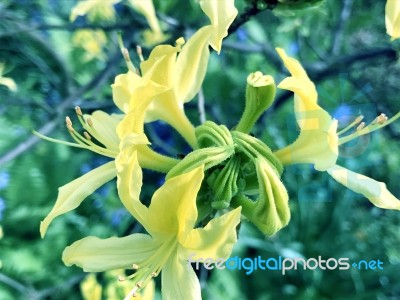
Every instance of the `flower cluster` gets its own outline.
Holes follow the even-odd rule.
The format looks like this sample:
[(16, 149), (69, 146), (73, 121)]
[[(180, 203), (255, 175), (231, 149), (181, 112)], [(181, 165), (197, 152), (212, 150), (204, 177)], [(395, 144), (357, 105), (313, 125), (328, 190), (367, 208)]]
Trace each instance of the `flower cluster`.
[[(210, 20), (209, 24), (196, 31), (186, 42), (181, 38), (177, 40), (175, 46), (161, 45), (155, 47), (147, 59), (142, 61), (138, 70), (128, 61), (129, 71), (116, 77), (112, 89), (114, 103), (122, 113), (113, 115), (98, 111), (86, 116), (78, 106), (75, 111), (85, 133), (80, 134), (67, 116), (66, 125), (75, 143), (62, 142), (67, 145), (91, 150), (112, 160), (60, 188), (58, 197), (52, 210), (41, 223), (40, 230), (43, 238), (53, 219), (78, 207), (85, 198), (105, 183), (116, 177), (119, 197), (123, 205), (147, 232), (105, 239), (90, 236), (76, 242), (65, 249), (62, 259), (67, 266), (76, 265), (91, 273), (118, 269), (131, 270), (132, 274), (122, 280), (128, 280), (133, 284), (125, 299), (136, 294), (161, 273), (163, 299), (201, 299), (200, 284), (187, 258), (195, 253), (195, 257), (222, 258), (229, 256), (237, 239), (237, 226), (241, 220), (248, 220), (266, 235), (272, 235), (288, 224), (290, 219), (289, 196), (281, 179), (285, 165), (311, 163), (317, 171), (325, 171), (340, 183), (367, 198), (378, 207), (389, 209), (400, 209), (400, 201), (388, 191), (385, 184), (346, 169), (336, 164), (340, 150), (340, 146), (358, 137), (384, 127), (400, 117), (400, 112), (389, 119), (382, 114), (366, 126), (361, 116), (344, 129), (338, 130), (339, 124), (329, 113), (319, 106), (316, 88), (299, 62), (278, 48), (278, 53), (291, 76), (276, 86), (273, 78), (258, 71), (249, 75), (247, 79), (245, 106), (242, 117), (233, 129), (208, 121), (195, 128), (185, 114), (184, 104), (192, 100), (199, 91), (206, 73), (211, 48), (220, 53), (223, 39), (237, 14), (233, 1), (199, 0), (200, 7)], [(279, 150), (273, 150), (250, 132), (260, 115), (274, 103), (276, 87), (294, 92), (294, 111), (300, 134), (294, 142)], [(182, 160), (160, 154), (153, 150), (144, 130), (144, 123), (162, 119), (178, 132), (193, 149)], [(154, 194), (148, 207), (140, 199), (143, 173), (142, 168), (164, 173), (166, 181)], [(82, 6), (73, 13), (79, 16)], [(60, 142), (43, 136), (47, 140)], [(354, 127), (354, 132), (346, 135)]]

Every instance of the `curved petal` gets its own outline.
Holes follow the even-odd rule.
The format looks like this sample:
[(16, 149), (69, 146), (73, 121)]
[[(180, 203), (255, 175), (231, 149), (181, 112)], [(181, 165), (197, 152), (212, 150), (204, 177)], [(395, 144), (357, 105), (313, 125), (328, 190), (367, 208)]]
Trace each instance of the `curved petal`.
[(201, 86), (205, 76), (207, 68), (209, 56), (209, 50), (208, 43), (212, 30), (212, 26), (205, 26), (197, 31), (188, 41), (183, 47), (182, 50), (177, 59), (176, 66), (176, 71), (174, 89), (177, 96), (177, 100), (180, 105), (191, 100), (198, 92)]
[(326, 171), (335, 179), (335, 180), (357, 193), (359, 193), (366, 197), (371, 203), (378, 207), (385, 209), (393, 209), (400, 210), (400, 202), (393, 194), (388, 191), (385, 183), (377, 181), (361, 174), (356, 173), (340, 166), (336, 165)]
[(274, 169), (269, 162), (262, 157), (259, 157), (254, 160), (255, 163), (260, 194), (257, 200), (255, 201), (243, 195), (240, 195), (232, 200), (235, 206), (242, 205), (242, 213), (266, 235), (272, 235), (288, 224), (290, 219), (290, 211), (288, 201), (288, 195), (285, 187)]
[(396, 0), (387, 0), (385, 8), (385, 21), (387, 33), (389, 35), (392, 37), (392, 40), (399, 38), (400, 38), (400, 1)]
[(319, 124), (318, 119), (315, 119), (314, 125), (315, 129), (301, 130), (299, 137), (293, 143), (286, 147), (275, 152), (274, 153), (284, 165), (304, 163), (309, 163), (314, 164), (314, 168), (320, 171), (324, 171), (331, 167), (336, 163), (339, 151), (338, 148), (338, 142), (339, 140), (336, 132), (338, 124), (336, 120), (333, 121), (328, 129), (318, 128)]
[(91, 171), (67, 184), (59, 188), (59, 195), (53, 208), (40, 225), (40, 232), (42, 237), (44, 237), (48, 227), (54, 218), (60, 215), (68, 212), (78, 207), (85, 198), (91, 194), (101, 186), (112, 179), (116, 176), (116, 169), (114, 161), (111, 161)]
[(159, 45), (154, 48), (151, 52), (149, 58), (141, 63), (140, 67), (143, 74), (147, 74), (157, 62), (157, 71), (152, 72), (151, 80), (163, 86), (172, 88), (173, 79), (177, 53), (179, 52), (179, 47), (175, 47), (168, 45)]
[(154, 33), (161, 33), (161, 29), (158, 20), (156, 16), (154, 5), (152, 0), (129, 0), (130, 3), (134, 9), (143, 15), (146, 19), (150, 27)]
[(137, 220), (146, 228), (146, 220), (148, 209), (145, 205), (143, 205), (139, 199), (142, 183), (142, 170), (137, 160), (137, 151), (129, 152), (131, 151), (121, 151), (116, 159), (117, 173), (117, 181), (118, 193), (121, 200), (126, 209), (131, 213), (133, 217)]
[(169, 300), (201, 300), (201, 290), (199, 281), (193, 269), (186, 259), (177, 255), (179, 253), (175, 252), (170, 256), (162, 271), (162, 291), (162, 299)]
[(201, 8), (204, 12), (209, 18), (213, 27), (213, 31), (212, 35), (210, 39), (210, 44), (213, 49), (220, 53), (222, 41), (224, 37), (228, 36), (228, 29), (237, 15), (238, 11), (234, 4), (234, 0), (222, 0), (218, 1), (212, 0), (200, 0), (200, 4)]
[(168, 179), (161, 188), (156, 191), (153, 196), (149, 208), (149, 212), (147, 221), (149, 232), (154, 237), (159, 234), (164, 235), (176, 235), (185, 237), (193, 228), (197, 219), (196, 197), (201, 185), (204, 176), (203, 169), (203, 165), (190, 172)]
[(85, 115), (85, 119), (90, 118), (92, 121), (91, 125), (85, 124), (83, 126), (91, 135), (109, 149), (118, 151), (119, 142), (119, 138), (116, 132), (117, 125), (120, 121), (115, 115), (113, 116), (99, 110), (94, 112), (90, 115)]
[(284, 164), (301, 163), (313, 163), (316, 170), (323, 171), (334, 165), (337, 159), (338, 151), (338, 144), (339, 140), (336, 132), (337, 128), (337, 121), (333, 119), (329, 114), (317, 104), (318, 95), (315, 86), (299, 62), (295, 59), (286, 55), (284, 49), (276, 48), (277, 51), (292, 76), (285, 79), (278, 85), (278, 88), (289, 90), (295, 93), (294, 102), (294, 108), (296, 119), (301, 131), (297, 140), (291, 145), (274, 153), (280, 158)]
[(62, 257), (63, 262), (68, 266), (75, 264), (86, 272), (98, 272), (116, 269), (132, 269), (133, 264), (141, 265), (141, 263), (156, 252), (160, 245), (148, 235), (144, 234), (134, 234), (122, 238), (112, 237), (113, 238), (102, 239), (92, 236), (87, 237), (75, 242), (71, 245), (65, 248)]
[(127, 73), (116, 76), (114, 84), (111, 85), (112, 88), (113, 100), (116, 105), (121, 111), (125, 113), (125, 114), (129, 112), (129, 106), (132, 92), (137, 88), (143, 84), (143, 79), (137, 74), (129, 70)]
[(221, 258), (227, 258), (231, 253), (233, 247), (237, 240), (236, 227), (240, 223), (241, 207), (239, 207), (217, 218), (211, 220), (204, 228), (194, 229), (192, 230), (184, 241), (181, 241), (182, 245), (189, 257), (192, 253), (196, 255), (192, 257), (205, 258), (210, 258), (214, 259)]

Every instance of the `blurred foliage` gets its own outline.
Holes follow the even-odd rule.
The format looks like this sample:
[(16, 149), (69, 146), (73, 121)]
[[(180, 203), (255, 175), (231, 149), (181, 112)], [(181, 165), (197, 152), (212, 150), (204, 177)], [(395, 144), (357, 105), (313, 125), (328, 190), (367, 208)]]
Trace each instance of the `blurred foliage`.
[[(81, 299), (80, 282), (85, 278), (80, 268), (66, 268), (61, 261), (61, 253), (66, 245), (89, 234), (104, 237), (124, 235), (141, 229), (125, 211), (117, 198), (115, 182), (108, 183), (84, 202), (78, 209), (59, 218), (52, 224), (45, 239), (40, 239), (39, 224), (52, 207), (57, 195), (57, 188), (104, 162), (103, 158), (83, 150), (35, 140), (30, 131), (41, 129), (49, 136), (64, 140), (69, 138), (63, 122), (66, 115), (73, 115), (74, 105), (80, 105), (87, 114), (97, 109), (115, 113), (110, 87), (116, 75), (127, 71), (117, 46), (116, 33), (121, 31), (134, 63), (140, 63), (133, 46), (141, 43), (142, 31), (147, 29), (145, 19), (123, 2), (115, 4), (116, 20), (92, 22), (80, 16), (71, 24), (68, 16), (76, 1), (38, 0), (3, 0), (0, 4), (0, 62), (5, 65), (3, 75), (14, 80), (19, 90), (14, 92), (0, 84), (0, 222), (4, 235), (0, 242), (0, 299)], [(400, 110), (399, 85), (400, 68), (397, 59), (398, 42), (391, 43), (385, 33), (384, 18), (384, 1), (362, 0), (331, 1), (327, 0), (305, 9), (291, 9), (288, 0), (285, 9), (267, 9), (252, 17), (225, 40), (221, 54), (212, 53), (203, 89), (207, 118), (232, 128), (239, 119), (243, 108), (245, 81), (248, 74), (258, 70), (273, 75), (277, 83), (286, 75), (273, 48), (279, 46), (300, 59), (317, 86), (321, 105), (332, 113), (344, 127), (361, 112), (369, 122), (382, 111), (389, 116)], [(349, 257), (351, 261), (378, 259), (384, 262), (384, 270), (312, 271), (289, 271), (284, 277), (277, 271), (256, 271), (248, 276), (242, 271), (199, 272), (205, 299), (400, 299), (400, 285), (398, 277), (400, 269), (400, 216), (398, 212), (378, 209), (364, 199), (340, 186), (324, 173), (316, 172), (309, 166), (300, 165), (286, 168), (283, 178), (289, 192), (292, 217), (290, 224), (273, 237), (266, 238), (248, 223), (241, 226), (239, 241), (232, 255), (252, 257)], [(399, 149), (400, 125), (398, 123), (341, 149), (340, 164), (384, 182), (395, 195), (400, 196), (399, 175), (400, 156)], [(289, 144), (297, 135), (290, 94), (280, 91), (273, 107), (265, 113), (253, 132), (274, 149)], [(154, 1), (164, 30), (171, 36), (170, 43), (182, 35), (188, 36), (206, 20), (195, 1)], [(189, 148), (167, 125), (157, 122), (145, 126), (150, 139), (157, 146), (156, 150), (173, 155), (186, 154)], [(164, 179), (160, 174), (147, 172), (142, 197), (146, 202)], [(187, 113), (195, 125), (200, 124), (197, 100), (186, 105)], [(274, 1), (235, 0), (240, 15), (255, 3), (268, 3)], [(103, 284), (116, 280), (105, 274), (98, 274), (98, 281)], [(145, 58), (151, 49), (144, 48)]]

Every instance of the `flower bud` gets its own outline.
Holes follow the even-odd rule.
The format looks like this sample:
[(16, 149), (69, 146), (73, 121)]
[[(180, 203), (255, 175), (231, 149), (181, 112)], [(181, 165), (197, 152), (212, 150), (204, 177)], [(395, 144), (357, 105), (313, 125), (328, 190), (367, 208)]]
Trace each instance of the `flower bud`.
[(245, 110), (239, 123), (236, 128), (236, 130), (245, 133), (249, 133), (251, 129), (262, 113), (272, 105), (275, 96), (276, 88), (274, 80), (272, 76), (264, 75), (258, 71), (250, 74), (247, 78), (246, 99)]

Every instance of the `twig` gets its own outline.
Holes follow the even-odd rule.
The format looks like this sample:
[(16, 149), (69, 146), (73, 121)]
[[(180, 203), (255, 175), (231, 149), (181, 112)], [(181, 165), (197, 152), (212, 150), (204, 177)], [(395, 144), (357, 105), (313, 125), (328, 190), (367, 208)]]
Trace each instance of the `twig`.
[(205, 102), (204, 94), (202, 89), (200, 89), (198, 95), (198, 107), (200, 122), (202, 125), (205, 121), (206, 122)]
[(1, 273), (0, 274), (0, 282), (1, 282), (12, 288), (16, 290), (22, 294), (27, 293), (29, 290), (29, 288), (25, 287), (25, 286), (13, 279)]
[(265, 10), (268, 9), (272, 10), (278, 4), (278, 0), (267, 0), (261, 1), (253, 0), (248, 8), (241, 14), (237, 17), (230, 27), (228, 31), (228, 35), (230, 35), (235, 32), (245, 23), (252, 17), (253, 17)]
[[(121, 55), (118, 49), (111, 57), (103, 70), (87, 84), (79, 89), (67, 98), (57, 107), (56, 112), (56, 116), (45, 125), (38, 130), (39, 133), (46, 135), (54, 129), (57, 124), (60, 117), (63, 113), (65, 109), (73, 104), (77, 99), (81, 98), (82, 95), (100, 85), (107, 79), (114, 70), (117, 65), (117, 63)], [(0, 158), (0, 165), (6, 164), (8, 162), (17, 157), (29, 149), (37, 143), (41, 139), (33, 135), (21, 143), (15, 148), (11, 150), (5, 154)]]
[(340, 17), (337, 23), (334, 33), (331, 52), (331, 55), (337, 55), (339, 52), (342, 43), (343, 35), (344, 28), (347, 20), (348, 20), (350, 16), (353, 3), (353, 0), (344, 0), (344, 1)]

